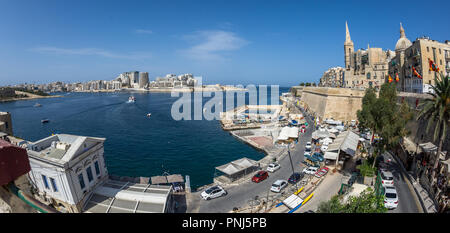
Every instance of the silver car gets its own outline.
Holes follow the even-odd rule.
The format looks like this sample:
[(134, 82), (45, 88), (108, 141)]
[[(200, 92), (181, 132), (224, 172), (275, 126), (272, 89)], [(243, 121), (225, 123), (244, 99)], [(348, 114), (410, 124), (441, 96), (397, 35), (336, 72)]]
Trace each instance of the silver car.
[(272, 173), (281, 168), (281, 166), (277, 163), (272, 163), (268, 165), (267, 170), (268, 172), (272, 172)]
[(384, 192), (385, 200), (384, 198), (384, 203), (385, 207), (389, 209), (393, 209), (397, 208), (398, 204), (398, 197), (397, 192), (395, 187), (385, 187)]
[(272, 185), (270, 190), (273, 192), (278, 192), (278, 193), (288, 185), (288, 182), (285, 180), (279, 180), (275, 181)]
[(392, 173), (388, 171), (382, 170), (381, 173), (381, 178), (382, 186), (385, 187), (393, 187), (394, 185), (394, 178)]
[(216, 198), (227, 195), (227, 192), (220, 186), (214, 186), (205, 190), (201, 193), (201, 197), (205, 200), (208, 200)]

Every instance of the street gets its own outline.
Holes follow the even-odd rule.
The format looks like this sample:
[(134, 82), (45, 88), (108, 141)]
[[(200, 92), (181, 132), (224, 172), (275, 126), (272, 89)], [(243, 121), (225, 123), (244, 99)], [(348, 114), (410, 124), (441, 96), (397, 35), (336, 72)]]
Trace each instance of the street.
[[(234, 207), (241, 208), (247, 206), (250, 200), (254, 200), (256, 196), (263, 198), (267, 197), (268, 194), (272, 196), (276, 193), (270, 192), (270, 188), (273, 183), (274, 182), (279, 179), (287, 180), (292, 173), (292, 168), (289, 156), (285, 156), (282, 160), (277, 162), (282, 166), (279, 170), (274, 173), (269, 173), (269, 177), (260, 183), (254, 183), (249, 180), (247, 183), (227, 189), (228, 195), (219, 198), (206, 201), (200, 198), (200, 192), (192, 193), (192, 207), (191, 212), (210, 213), (225, 213), (233, 210)], [(307, 121), (309, 125), (305, 133), (300, 135), (298, 142), (293, 150), (291, 148), (291, 157), (295, 172), (301, 172), (303, 168), (302, 164), (304, 151), (306, 142), (310, 142), (313, 130), (313, 125), (311, 120), (307, 116)], [(293, 185), (290, 185), (282, 191), (286, 192), (290, 190)]]
[(419, 213), (421, 207), (419, 202), (415, 198), (415, 194), (413, 189), (408, 186), (408, 181), (403, 171), (397, 161), (389, 153), (383, 154), (384, 160), (391, 159), (390, 165), (388, 166), (388, 170), (391, 171), (394, 177), (394, 185), (397, 191), (398, 199), (399, 201), (397, 209), (389, 210), (388, 213)]

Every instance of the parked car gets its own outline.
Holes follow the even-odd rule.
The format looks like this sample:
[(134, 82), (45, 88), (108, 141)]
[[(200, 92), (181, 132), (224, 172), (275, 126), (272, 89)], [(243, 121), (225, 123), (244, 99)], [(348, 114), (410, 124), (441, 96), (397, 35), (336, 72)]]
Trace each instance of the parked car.
[(305, 148), (307, 149), (311, 149), (311, 142), (307, 142)]
[(326, 175), (329, 170), (327, 167), (324, 167), (320, 169), (315, 173), (315, 177), (318, 177), (319, 178), (325, 175)]
[(304, 154), (304, 156), (310, 156), (311, 154), (311, 152), (309, 151), (305, 151)]
[(286, 186), (287, 188), (288, 182), (285, 180), (279, 180), (275, 181), (272, 185), (270, 190), (274, 192), (281, 192), (281, 190), (283, 190)]
[(328, 149), (328, 145), (322, 145), (320, 149), (321, 149), (322, 152), (326, 152)]
[(268, 178), (269, 176), (267, 171), (260, 171), (258, 172), (253, 176), (252, 181), (256, 183), (258, 183)]
[(382, 186), (385, 187), (393, 187), (394, 185), (394, 178), (392, 173), (388, 171), (385, 170), (381, 170), (381, 178)]
[(303, 173), (311, 175), (313, 175), (318, 171), (318, 167), (314, 167), (310, 166), (311, 167), (307, 167), (303, 169)]
[(395, 187), (385, 187), (384, 190), (384, 197), (385, 195), (384, 203), (385, 207), (389, 209), (393, 209), (397, 208), (398, 204), (398, 197), (397, 192)]
[(312, 156), (312, 158), (314, 158), (321, 162), (325, 161), (324, 160), (324, 158), (322, 154), (317, 152), (315, 152)]
[(304, 175), (305, 174), (296, 172), (294, 173), (289, 177), (288, 182), (292, 184), (295, 184), (296, 183), (304, 177)]
[(208, 200), (216, 198), (227, 195), (227, 191), (226, 191), (220, 186), (214, 186), (205, 190), (201, 193), (201, 197), (205, 200)]
[(272, 172), (272, 173), (281, 168), (281, 166), (277, 163), (272, 163), (268, 165), (267, 170), (268, 172)]
[(319, 167), (318, 163), (313, 163), (315, 162), (311, 163), (310, 163), (305, 160), (301, 162), (307, 166), (311, 167), (315, 167), (319, 168), (320, 166)]

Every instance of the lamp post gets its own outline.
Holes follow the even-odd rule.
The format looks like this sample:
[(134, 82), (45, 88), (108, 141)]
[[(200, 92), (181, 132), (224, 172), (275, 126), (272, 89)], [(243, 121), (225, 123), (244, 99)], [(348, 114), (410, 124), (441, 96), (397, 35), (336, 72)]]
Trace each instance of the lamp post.
[[(292, 170), (292, 174), (294, 174), (295, 170), (294, 172), (294, 168), (292, 160), (290, 153), (290, 148), (288, 143), (288, 155), (289, 157)], [(295, 183), (295, 187), (298, 189), (297, 183)]]

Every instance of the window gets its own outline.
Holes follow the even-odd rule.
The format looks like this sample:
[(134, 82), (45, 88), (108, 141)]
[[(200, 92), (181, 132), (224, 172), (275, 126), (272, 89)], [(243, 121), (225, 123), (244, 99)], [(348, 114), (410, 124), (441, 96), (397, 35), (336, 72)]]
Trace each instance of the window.
[(90, 166), (88, 168), (87, 166), (86, 172), (88, 176), (88, 181), (90, 182), (94, 181), (93, 180), (92, 170)]
[(85, 187), (84, 178), (82, 173), (81, 172), (78, 176), (79, 181), (81, 189), (83, 190)]
[(44, 175), (42, 175), (42, 180), (43, 178), (44, 185), (46, 189), (49, 189), (49, 185), (47, 179), (48, 178)]
[(427, 47), (427, 52), (429, 52), (429, 47)]
[(58, 187), (57, 189), (56, 183), (54, 178), (50, 178), (50, 183), (51, 181), (52, 187), (54, 192), (58, 192)]
[(97, 177), (98, 176), (100, 176), (100, 171), (98, 162), (97, 160), (94, 164)]

